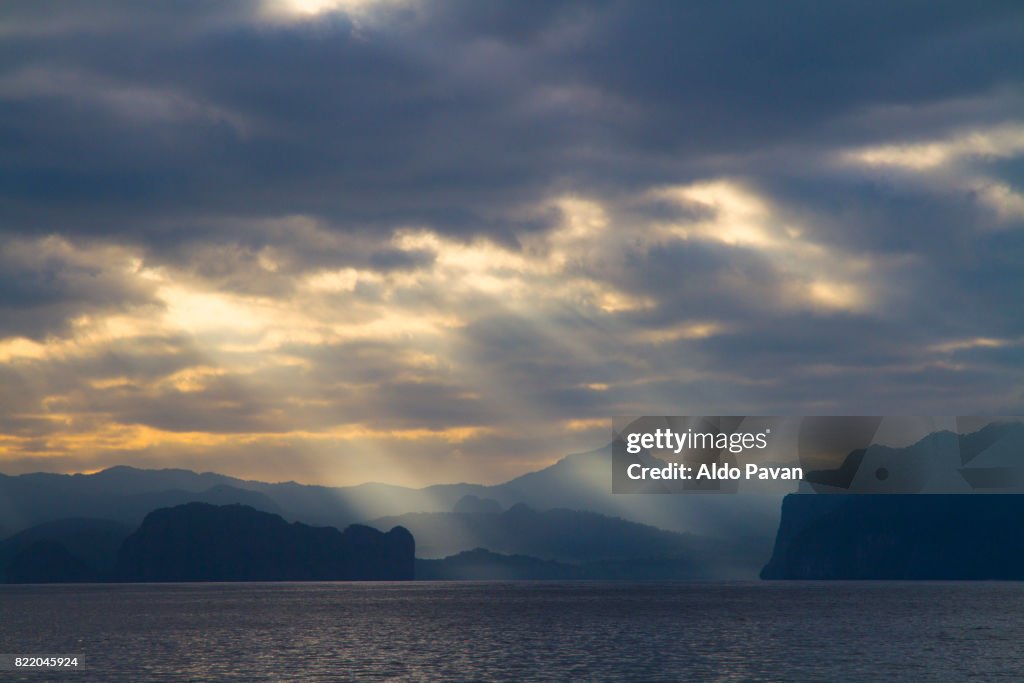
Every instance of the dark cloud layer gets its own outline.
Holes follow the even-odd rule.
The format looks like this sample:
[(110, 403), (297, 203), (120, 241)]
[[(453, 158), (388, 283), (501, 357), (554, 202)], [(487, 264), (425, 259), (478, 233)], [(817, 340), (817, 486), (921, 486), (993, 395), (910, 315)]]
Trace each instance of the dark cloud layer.
[(1024, 67), (1019, 28), (1024, 19), (1019, 3), (840, 3), (824, 8), (814, 3), (518, 3), (489, 8), (458, 2), (386, 6), (359, 24), (339, 13), (299, 22), (270, 24), (245, 19), (246, 5), (214, 12), (196, 3), (172, 18), (161, 3), (109, 3), (90, 30), (87, 18), (54, 10), (50, 23), (70, 28), (41, 36), (18, 25), (46, 21), (34, 2), (6, 4), (3, 70), (4, 195), (15, 225), (23, 230), (79, 230), (162, 244), (191, 237), (204, 213), (235, 215), (315, 214), (343, 227), (414, 222), (463, 233), (507, 230), (508, 213), (552, 187), (641, 185), (703, 172), (717, 154), (747, 154), (796, 140), (843, 137), (842, 119), (871, 106), (913, 106), (978, 95), (1015, 84)]

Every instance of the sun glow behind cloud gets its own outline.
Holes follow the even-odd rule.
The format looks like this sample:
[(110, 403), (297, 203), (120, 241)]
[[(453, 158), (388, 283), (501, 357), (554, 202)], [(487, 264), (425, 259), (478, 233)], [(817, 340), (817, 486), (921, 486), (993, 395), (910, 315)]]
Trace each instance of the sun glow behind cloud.
[(880, 145), (850, 150), (841, 153), (841, 158), (850, 163), (872, 166), (886, 166), (899, 167), (917, 171), (942, 168), (971, 159), (993, 160), (1011, 158), (1024, 154), (1024, 125), (1017, 123), (1009, 123), (1001, 126), (954, 132), (944, 139), (916, 142)]
[(272, 19), (281, 20), (306, 20), (334, 12), (341, 12), (351, 17), (363, 18), (377, 7), (400, 4), (409, 4), (411, 0), (264, 0), (262, 11), (263, 15)]
[[(40, 385), (12, 416), (19, 427), (0, 441), (6, 460), (113, 463), (130, 453), (159, 462), (168, 457), (195, 462), (224, 453), (287, 453), (301, 461), (305, 479), (335, 483), (381, 480), (412, 485), (458, 479), (467, 452), (486, 451), (497, 465), (481, 468), (478, 479), (510, 477), (523, 443), (550, 445), (532, 455), (538, 463), (601, 442), (609, 415), (641, 410), (630, 398), (644, 392), (660, 402), (658, 385), (669, 377), (678, 382), (720, 381), (724, 377), (693, 362), (670, 371), (632, 361), (625, 373), (603, 370), (622, 348), (631, 356), (693, 354), (716, 339), (744, 334), (735, 314), (684, 316), (668, 308), (676, 294), (673, 282), (642, 288), (621, 275), (665, 249), (739, 253), (772, 281), (771, 289), (753, 286), (744, 271), (732, 268), (712, 270), (719, 296), (736, 297), (727, 307), (756, 305), (768, 315), (860, 315), (879, 307), (880, 292), (905, 264), (844, 250), (817, 237), (814, 224), (746, 185), (726, 178), (657, 188), (614, 200), (561, 195), (536, 208), (559, 216), (544, 230), (521, 233), (517, 244), (447, 235), (427, 227), (398, 227), (382, 243), (412, 259), (408, 267), (385, 269), (353, 265), (306, 267), (280, 245), (233, 254), (218, 246), (209, 258), (235, 264), (236, 273), (217, 266), (218, 280), (120, 247), (72, 245), (51, 239), (39, 243), (52, 255), (97, 272), (112, 271), (126, 290), (145, 293), (139, 305), (76, 315), (64, 332), (37, 339), (15, 336), (0, 339), (0, 360)], [(530, 343), (571, 359), (581, 369), (557, 391), (600, 397), (590, 409), (569, 409), (558, 421), (517, 381), (519, 372), (544, 372), (545, 355), (506, 362), (485, 356), (474, 337), (496, 313), (532, 335)], [(294, 244), (333, 249), (357, 245), (312, 218), (285, 217)], [(627, 209), (649, 201), (667, 201), (691, 213), (676, 219), (638, 218)], [(952, 367), (944, 356), (961, 349), (1001, 347), (1001, 341), (981, 339), (933, 344), (936, 367)], [(246, 276), (279, 283), (267, 292), (247, 292)], [(59, 366), (70, 380), (52, 389), (44, 378)], [(748, 378), (730, 376), (735, 386), (757, 386)], [(225, 275), (245, 286), (223, 288)], [(582, 333), (575, 320), (602, 332)], [(271, 235), (277, 228), (272, 220), (260, 226)], [(250, 476), (271, 476), (265, 465)]]
[(877, 297), (873, 283), (878, 283), (883, 267), (866, 256), (836, 251), (814, 241), (804, 226), (795, 225), (784, 212), (741, 184), (726, 179), (683, 186), (659, 188), (651, 196), (672, 200), (683, 206), (695, 206), (709, 215), (704, 219), (659, 225), (660, 231), (671, 238), (719, 242), (734, 248), (754, 251), (767, 261), (786, 281), (786, 298), (775, 304), (800, 309), (811, 307), (826, 310), (854, 312), (867, 310), (875, 305)]
[(944, 190), (952, 190), (970, 193), (995, 216), (997, 228), (1012, 225), (1024, 219), (1024, 196), (1018, 188), (987, 171), (984, 167), (996, 162), (1024, 157), (1024, 124), (1015, 121), (998, 126), (954, 131), (942, 138), (926, 141), (876, 145), (846, 150), (837, 155), (841, 165), (898, 173)]
[[(313, 479), (351, 483), (356, 476), (395, 479), (395, 462), (404, 463), (406, 484), (455, 476), (437, 468), (438, 457), (498, 439), (514, 440), (524, 424), (537, 424), (543, 413), (494, 365), (467, 352), (467, 333), (498, 309), (587, 366), (598, 368), (608, 352), (602, 340), (579, 335), (566, 328), (566, 311), (642, 348), (701, 342), (733, 328), (715, 320), (675, 320), (666, 327), (637, 330), (629, 318), (658, 311), (658, 292), (637, 290), (614, 277), (624, 260), (642, 258), (656, 246), (703, 241), (749, 251), (777, 273), (786, 296), (776, 306), (855, 310), (868, 304), (862, 280), (879, 272), (800, 237), (763, 197), (726, 180), (654, 191), (682, 202), (697, 202), (711, 213), (690, 223), (632, 223), (627, 242), (617, 221), (628, 220), (613, 203), (575, 196), (553, 198), (546, 206), (561, 216), (546, 231), (523, 233), (518, 247), (489, 240), (449, 237), (428, 228), (398, 228), (387, 242), (392, 249), (425, 259), (420, 266), (390, 270), (354, 267), (283, 270), (290, 259), (263, 248), (252, 255), (253, 267), (283, 281), (277, 294), (254, 294), (231, 289), (167, 264), (148, 263), (144, 254), (98, 246), (76, 249), (65, 243), (56, 251), (95, 270), (115, 269), (128, 289), (146, 292), (148, 302), (137, 308), (77, 316), (66, 332), (35, 340), (15, 336), (0, 340), (0, 361), (43, 375), (56, 363), (70, 366), (74, 383), (24, 406), (14, 417), (48, 426), (40, 435), (30, 430), (3, 443), (8, 457), (60, 457), (89, 453), (91, 462), (125, 452), (164, 453), (176, 447), (192, 453), (231, 448), (308, 450), (319, 453)], [(564, 417), (565, 432), (536, 434), (557, 444), (539, 457), (555, 457), (566, 444), (599, 434), (605, 412)], [(586, 393), (614, 395), (617, 387), (642, 385), (644, 370), (624, 382), (596, 376), (577, 384)], [(329, 244), (333, 239), (324, 226), (288, 218), (312, 244)], [(378, 469), (342, 457), (337, 465), (323, 455), (330, 446), (348, 454), (373, 452)], [(438, 393), (439, 414), (402, 398), (417, 388)], [(358, 356), (374, 348), (386, 349), (371, 356), (377, 378), (396, 387), (383, 392), (364, 373)], [(404, 456), (412, 443), (432, 454), (418, 463)], [(100, 362), (119, 349), (140, 359)]]
[[(388, 241), (397, 251), (429, 255), (423, 266), (389, 271), (350, 267), (294, 271), (280, 296), (254, 295), (227, 290), (168, 266), (145, 266), (143, 256), (99, 247), (81, 252), (62, 246), (64, 256), (100, 269), (116, 268), (131, 286), (150, 292), (151, 302), (137, 312), (96, 313), (75, 318), (67, 334), (37, 340), (15, 337), (0, 340), (0, 361), (43, 371), (51, 363), (91, 363), (118, 344), (144, 350), (169, 366), (164, 371), (132, 375), (116, 364), (107, 372), (89, 369), (67, 393), (49, 394), (15, 417), (47, 425), (46, 433), (7, 437), (2, 445), (8, 456), (67, 458), (71, 452), (92, 454), (94, 460), (129, 452), (160, 454), (177, 449), (194, 457), (231, 448), (316, 452), (308, 478), (346, 484), (364, 478), (415, 483), (449, 479), (455, 473), (437, 467), (438, 458), (496, 439), (514, 439), (522, 424), (536, 424), (541, 413), (508, 387), (508, 378), (464, 353), (464, 331), (498, 306), (595, 368), (608, 351), (563, 329), (559, 317), (570, 310), (644, 349), (699, 342), (736, 331), (735, 322), (690, 319), (638, 330), (627, 318), (660, 307), (653, 292), (639, 293), (615, 281), (616, 262), (635, 259), (665, 245), (703, 243), (748, 251), (779, 278), (778, 310), (863, 311), (872, 305), (874, 288), (887, 277), (885, 267), (860, 256), (836, 252), (812, 240), (809, 227), (794, 225), (780, 208), (739, 183), (719, 180), (649, 191), (643, 195), (699, 207), (699, 218), (668, 223), (657, 220), (629, 226), (630, 241), (624, 242), (614, 223), (621, 219), (615, 205), (577, 197), (556, 198), (549, 204), (562, 216), (548, 231), (523, 235), (519, 248), (483, 239), (459, 240), (426, 228), (400, 228)], [(407, 386), (440, 386), (456, 407), (451, 415), (420, 419), (406, 415), (397, 396), (357, 407), (370, 387), (359, 375), (359, 360), (330, 366), (338, 376), (325, 380), (323, 354), (343, 353), (352, 343), (387, 347), (385, 379)], [(566, 418), (564, 434), (538, 434), (559, 444), (599, 433), (605, 414)], [(585, 391), (604, 395), (647, 382), (639, 367), (633, 377), (611, 381), (599, 376), (578, 385)], [(181, 401), (194, 401), (213, 418), (208, 421), (189, 417)], [(433, 453), (418, 464), (404, 456), (412, 444)], [(186, 412), (182, 419), (166, 421), (158, 414), (162, 408)], [(256, 255), (259, 267), (278, 276), (279, 267), (267, 269), (268, 251)], [(351, 455), (369, 453), (376, 465), (354, 464)], [(310, 223), (306, 238), (331, 240)], [(466, 423), (457, 416), (468, 408), (478, 414)], [(333, 465), (332, 448), (350, 455)]]

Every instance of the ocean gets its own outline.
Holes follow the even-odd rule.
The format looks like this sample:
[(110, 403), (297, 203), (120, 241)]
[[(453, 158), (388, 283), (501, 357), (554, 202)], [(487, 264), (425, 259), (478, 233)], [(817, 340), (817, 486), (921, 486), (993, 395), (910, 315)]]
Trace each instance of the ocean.
[(148, 680), (327, 681), (580, 681), (759, 681), (1024, 680), (1024, 583), (788, 583), (413, 582), (397, 583), (179, 584), (0, 586), (0, 653), (81, 656), (80, 670), (63, 674), (0, 672), (2, 680), (144, 681)]

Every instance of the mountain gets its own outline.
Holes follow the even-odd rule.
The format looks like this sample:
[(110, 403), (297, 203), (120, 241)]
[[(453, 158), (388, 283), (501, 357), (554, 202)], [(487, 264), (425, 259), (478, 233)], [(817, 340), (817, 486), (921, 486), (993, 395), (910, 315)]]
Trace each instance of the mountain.
[[(220, 505), (235, 503), (276, 514), (290, 522), (344, 528), (348, 525), (418, 513), (445, 515), (459, 504), (461, 513), (499, 515), (521, 503), (538, 512), (560, 509), (581, 510), (678, 533), (709, 537), (700, 541), (701, 564), (720, 566), (729, 577), (754, 578), (766, 559), (778, 524), (780, 496), (703, 494), (611, 494), (611, 446), (593, 451), (569, 456), (550, 466), (499, 485), (449, 484), (413, 489), (376, 483), (345, 487), (310, 486), (293, 482), (271, 483), (244, 480), (213, 473), (197, 473), (181, 469), (145, 470), (120, 465), (91, 475), (36, 474), (0, 477), (0, 525), (15, 532), (52, 520), (76, 517), (101, 517), (134, 527), (152, 510), (196, 501)], [(481, 546), (496, 552), (520, 552), (514, 545), (485, 545), (473, 534), (458, 535), (458, 525), (449, 524), (446, 530), (455, 534), (453, 542), (433, 540), (439, 536), (425, 527), (427, 558), (437, 558)], [(566, 528), (564, 538), (571, 538), (575, 532)], [(528, 547), (524, 553), (531, 556), (536, 548)], [(550, 541), (550, 546), (564, 545), (559, 541)]]
[(269, 512), (281, 512), (278, 506), (271, 498), (259, 492), (226, 484), (231, 479), (220, 475), (199, 475), (189, 472), (183, 477), (180, 471), (150, 471), (119, 467), (91, 475), (28, 474), (15, 477), (0, 475), (0, 521), (13, 533), (51, 521), (86, 517), (110, 520), (133, 527), (138, 525), (149, 511), (163, 507), (171, 507), (190, 502), (203, 502), (215, 505), (242, 504)]
[(452, 511), (456, 513), (477, 514), (497, 514), (502, 512), (502, 506), (495, 500), (487, 498), (480, 498), (474, 495), (466, 495), (455, 504)]
[[(611, 447), (571, 455), (550, 466), (494, 486), (461, 483), (413, 489), (377, 483), (335, 488), (294, 483), (268, 483), (184, 470), (145, 470), (122, 466), (87, 475), (32, 474), (0, 477), (0, 528), (8, 535), (63, 518), (97, 517), (136, 527), (150, 511), (197, 501), (221, 505), (235, 503), (278, 515), (286, 521), (341, 528), (370, 520), (377, 526), (399, 523), (412, 527), (426, 559), (439, 559), (475, 549), (580, 565), (590, 562), (633, 562), (642, 556), (682, 559), (723, 572), (722, 576), (753, 578), (769, 555), (773, 538), (778, 556), (771, 567), (785, 567), (787, 560), (778, 554), (803, 527), (838, 504), (844, 496), (820, 496), (813, 513), (780, 521), (782, 495), (693, 493), (683, 494), (611, 494)], [(991, 491), (1024, 490), (1024, 424), (1012, 422), (991, 424), (973, 433), (935, 432), (904, 449), (875, 444), (851, 454), (837, 470), (810, 472), (802, 487), (842, 493), (850, 488), (860, 491)], [(633, 542), (636, 550), (623, 554), (628, 533), (620, 533), (612, 523), (582, 514), (567, 522), (571, 510), (685, 536), (689, 542), (668, 541), (645, 530)], [(32, 552), (53, 552), (54, 548), (41, 547)]]
[(63, 545), (55, 541), (37, 541), (24, 546), (10, 559), (5, 568), (6, 582), (11, 583), (70, 583), (93, 582), (99, 580), (99, 574), (82, 559), (74, 555)]
[(782, 519), (771, 559), (761, 572), (762, 579), (778, 579), (1024, 580), (1024, 499), (1024, 495), (895, 494), (821, 495), (788, 495), (782, 505)]
[(213, 473), (197, 473), (181, 469), (146, 470), (125, 466), (118, 466), (92, 474), (62, 474), (38, 473), (13, 476), (0, 474), (0, 527), (10, 534), (47, 521), (84, 516), (107, 518), (135, 526), (153, 509), (195, 502), (223, 505), (235, 503), (278, 514), (290, 520), (319, 525), (343, 526), (370, 518), (413, 511), (444, 511), (468, 493), (484, 494), (487, 487), (465, 484), (413, 489), (374, 483), (338, 488), (299, 484), (294, 482), (270, 483), (244, 480)]
[(207, 581), (397, 580), (408, 580), (414, 577), (414, 539), (407, 530), (397, 527), (386, 533), (365, 526), (353, 525), (342, 532), (330, 527), (314, 527), (299, 523), (288, 523), (282, 517), (240, 505), (217, 506), (201, 503), (189, 504), (157, 510), (147, 515), (140, 528), (124, 540), (118, 555), (114, 578), (123, 581), (167, 582)]
[(778, 527), (780, 495), (694, 493), (680, 494), (611, 494), (612, 452), (610, 445), (602, 449), (568, 456), (547, 468), (529, 473), (488, 489), (483, 495), (497, 500), (506, 507), (522, 502), (537, 510), (560, 508), (585, 510), (622, 518), (676, 532), (725, 537), (758, 536), (771, 539)]
[(938, 494), (984, 492), (1018, 493), (1024, 490), (1024, 423), (995, 421), (974, 432), (963, 434), (946, 431), (933, 432), (907, 446), (893, 447), (877, 443), (850, 452), (839, 466), (833, 469), (809, 470), (805, 478), (805, 487), (824, 493), (898, 494), (917, 493)]
[[(53, 581), (57, 576), (70, 580), (80, 580), (84, 577), (94, 578), (112, 570), (122, 541), (132, 532), (130, 527), (110, 520), (82, 518), (48, 522), (28, 529), (0, 542), (0, 582), (18, 580), (20, 571), (39, 578), (43, 575), (30, 569), (39, 559), (48, 555), (54, 560), (54, 545), (62, 547), (69, 555), (82, 564), (82, 568), (78, 569), (76, 564), (64, 561), (57, 564), (63, 568), (50, 576)], [(8, 569), (14, 564), (15, 577), (8, 576)]]
[(770, 541), (753, 539), (730, 540), (672, 532), (641, 524), (590, 512), (564, 509), (536, 511), (521, 503), (502, 513), (489, 512), (413, 513), (367, 522), (378, 529), (399, 525), (409, 529), (417, 540), (419, 556), (425, 559), (440, 558), (475, 549), (483, 549), (495, 553), (577, 565), (588, 563), (621, 561), (636, 564), (649, 563), (664, 559), (672, 559), (674, 567), (688, 577), (700, 575), (738, 578), (754, 576), (770, 550)]
[(699, 539), (693, 537), (591, 512), (562, 509), (537, 511), (523, 504), (517, 504), (507, 511), (499, 513), (414, 513), (372, 520), (366, 523), (381, 530), (400, 524), (416, 536), (419, 556), (425, 558), (437, 558), (480, 547), (496, 552), (527, 555), (552, 560), (579, 562), (599, 559), (644, 557), (691, 553)]
[(569, 456), (554, 465), (498, 485), (450, 484), (414, 489), (375, 483), (344, 487), (307, 486), (293, 482), (271, 483), (244, 480), (213, 473), (197, 473), (186, 470), (144, 470), (120, 465), (91, 475), (32, 474), (16, 476), (0, 475), (0, 525), (13, 533), (44, 522), (73, 517), (102, 517), (134, 526), (152, 509), (194, 502), (206, 502), (219, 505), (237, 503), (278, 514), (286, 519), (316, 525), (342, 527), (372, 519), (415, 512), (446, 512), (469, 495), (506, 509), (522, 502), (537, 510), (567, 508), (592, 511), (674, 531), (713, 536), (760, 536), (770, 541), (777, 527), (780, 496), (695, 494), (677, 495), (611, 494), (611, 447)]

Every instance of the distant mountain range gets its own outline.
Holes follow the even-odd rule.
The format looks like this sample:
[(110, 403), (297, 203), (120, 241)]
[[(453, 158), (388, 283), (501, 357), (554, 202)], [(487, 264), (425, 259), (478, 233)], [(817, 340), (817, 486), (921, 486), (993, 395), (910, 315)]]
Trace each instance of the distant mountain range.
[(467, 495), (497, 501), (503, 509), (522, 503), (538, 511), (559, 508), (591, 511), (678, 532), (714, 536), (774, 536), (781, 496), (695, 494), (679, 495), (610, 494), (611, 448), (569, 456), (549, 467), (495, 486), (464, 484), (439, 485), (416, 489), (373, 483), (344, 487), (249, 481), (213, 473), (197, 473), (186, 470), (145, 470), (120, 465), (94, 474), (31, 474), (16, 476), (0, 475), (0, 527), (8, 535), (48, 521), (79, 517), (106, 518), (136, 527), (152, 509), (190, 502), (205, 502), (218, 505), (237, 503), (280, 515), (290, 521), (341, 527), (384, 517), (411, 513), (448, 512)]
[(502, 553), (531, 555), (539, 558), (571, 562), (656, 555), (676, 555), (692, 551), (694, 537), (591, 512), (562, 509), (536, 511), (520, 502), (507, 511), (496, 513), (411, 513), (369, 521), (368, 525), (381, 529), (399, 525), (409, 529), (417, 539), (418, 555), (423, 558), (438, 558), (479, 547)]
[[(820, 578), (900, 574), (880, 566), (911, 546), (934, 567), (944, 552), (958, 553), (955, 544), (939, 551), (936, 539), (962, 534), (966, 540), (972, 515), (989, 524), (992, 510), (1010, 503), (949, 501), (949, 509), (965, 511), (959, 518), (932, 506), (939, 498), (896, 505), (901, 496), (868, 496), (845, 504), (846, 495), (787, 496), (744, 494), (611, 494), (611, 447), (566, 457), (548, 468), (493, 486), (460, 483), (415, 489), (373, 483), (343, 488), (249, 481), (213, 473), (116, 467), (90, 475), (35, 474), (0, 477), (0, 527), (8, 537), (0, 542), (0, 580), (34, 576), (47, 580), (87, 580), (125, 569), (116, 557), (131, 532), (141, 525), (154, 540), (152, 511), (199, 502), (214, 510), (241, 505), (264, 516), (266, 538), (285, 539), (284, 527), (303, 537), (304, 529), (365, 524), (384, 532), (397, 525), (410, 529), (419, 550), (418, 570), (424, 577), (729, 578), (754, 578), (763, 565), (766, 578)], [(966, 435), (938, 431), (903, 449), (877, 445), (850, 453), (838, 469), (809, 472), (804, 487), (830, 491), (875, 490), (1006, 490), (1024, 468), (1024, 424), (1003, 422)], [(181, 546), (148, 569), (130, 575), (171, 580), (172, 574), (159, 574), (157, 567), (174, 565), (174, 552), (199, 553), (230, 546), (231, 534), (195, 547)], [(318, 531), (286, 548), (318, 566), (309, 552)], [(997, 554), (998, 548), (973, 543), (971, 552)], [(285, 576), (270, 564), (255, 572), (262, 576)], [(197, 543), (203, 541), (202, 525), (186, 526)], [(244, 567), (233, 567), (222, 576), (245, 576)], [(1016, 538), (1009, 528), (998, 527), (1008, 543)], [(913, 565), (907, 576), (922, 575), (924, 565)], [(153, 558), (162, 552), (156, 542), (146, 553)], [(275, 542), (259, 552), (274, 554)], [(894, 538), (891, 553), (883, 540)], [(308, 576), (327, 575), (318, 568)]]
[[(378, 484), (334, 488), (287, 483), (272, 484), (184, 470), (145, 470), (122, 466), (87, 475), (36, 474), (0, 477), (0, 525), (16, 532), (40, 535), (49, 523), (70, 530), (64, 534), (47, 533), (45, 539), (70, 548), (75, 525), (61, 520), (89, 518), (115, 523), (122, 531), (136, 528), (152, 510), (196, 502), (220, 505), (238, 504), (281, 516), (285, 521), (342, 528), (360, 522), (385, 530), (397, 525), (411, 527), (424, 559), (441, 558), (483, 546), (493, 553), (520, 554), (539, 561), (555, 560), (577, 566), (587, 563), (640, 563), (667, 559), (679, 577), (717, 575), (753, 579), (768, 556), (774, 535), (779, 498), (723, 495), (611, 495), (611, 448), (567, 457), (550, 467), (496, 486), (457, 484), (414, 489)], [(630, 575), (630, 570), (608, 565), (610, 575)], [(69, 563), (51, 546), (51, 563)], [(110, 564), (109, 544), (96, 546), (108, 550), (105, 562)], [(588, 575), (603, 571), (595, 564)], [(96, 567), (95, 556), (86, 566)]]
[(972, 433), (960, 434), (949, 431), (933, 432), (909, 445), (898, 447), (875, 444), (850, 452), (836, 469), (807, 471), (805, 485), (824, 493), (855, 492), (861, 494), (883, 493), (892, 494), (927, 493), (931, 494), (983, 492), (1024, 493), (1024, 423), (996, 421)]
[[(503, 512), (412, 513), (369, 521), (369, 525), (382, 529), (400, 526), (409, 529), (417, 540), (417, 556), (424, 560), (444, 558), (477, 549), (536, 560), (557, 562), (576, 567), (591, 565), (586, 573), (594, 578), (611, 578), (618, 574), (628, 574), (625, 565), (631, 565), (633, 574), (642, 571), (636, 567), (662, 560), (670, 560), (677, 571), (676, 578), (710, 577), (741, 578), (755, 575), (770, 550), (770, 539), (754, 537), (729, 539), (677, 533), (592, 512), (562, 509), (538, 511), (520, 503)], [(494, 509), (495, 501), (477, 499), (471, 507), (460, 501), (455, 508), (464, 510), (468, 507)], [(611, 571), (609, 562), (621, 565)]]
[(175, 470), (148, 471), (125, 467), (116, 467), (91, 475), (30, 474), (13, 477), (0, 475), (0, 521), (12, 533), (48, 522), (66, 519), (83, 518), (106, 519), (135, 528), (151, 510), (193, 502), (202, 502), (215, 505), (241, 504), (269, 512), (280, 513), (281, 509), (271, 498), (255, 490), (229, 485), (230, 478)]

